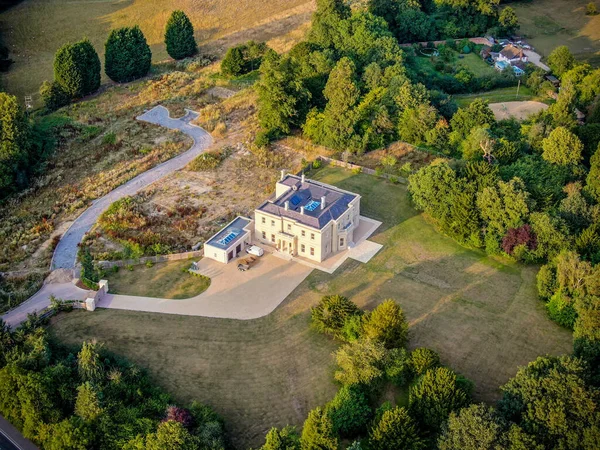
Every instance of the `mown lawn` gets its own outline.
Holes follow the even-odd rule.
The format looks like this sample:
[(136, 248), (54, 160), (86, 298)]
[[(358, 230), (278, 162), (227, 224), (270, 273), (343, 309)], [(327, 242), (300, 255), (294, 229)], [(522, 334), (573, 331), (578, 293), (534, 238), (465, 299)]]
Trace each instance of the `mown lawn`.
[(547, 57), (554, 48), (566, 44), (578, 59), (588, 61), (597, 67), (600, 66), (600, 15), (592, 16), (585, 16), (585, 7), (590, 0), (535, 0), (526, 2), (512, 2), (510, 6), (515, 9), (520, 23), (519, 33), (525, 34), (529, 43), (542, 55)]
[(236, 448), (258, 447), (271, 426), (300, 425), (310, 409), (329, 400), (337, 389), (333, 381), (333, 352), (339, 344), (310, 329), (310, 309), (323, 295), (336, 293), (348, 296), (361, 307), (370, 309), (386, 298), (393, 298), (402, 305), (410, 322), (410, 347), (427, 346), (440, 353), (442, 361), (474, 381), (476, 400), (491, 402), (499, 397), (498, 387), (514, 375), (518, 367), (540, 355), (568, 353), (571, 348), (571, 333), (550, 321), (535, 293), (535, 267), (524, 267), (488, 257), (481, 252), (464, 248), (437, 232), (424, 216), (411, 208), (405, 187), (339, 168), (325, 167), (310, 177), (361, 193), (363, 214), (385, 222), (372, 238), (385, 246), (367, 265), (350, 259), (332, 275), (315, 271), (270, 315), (257, 320), (241, 321), (109, 310), (63, 314), (54, 320), (50, 330), (58, 340), (76, 346), (84, 339), (98, 338), (112, 350), (147, 368), (157, 382), (183, 402), (197, 399), (208, 403), (224, 416), (231, 437)]
[(521, 84), (517, 94), (517, 86), (508, 87), (495, 89), (490, 91), (468, 94), (459, 94), (453, 96), (459, 107), (466, 107), (473, 101), (478, 98), (482, 98), (490, 103), (498, 103), (512, 101), (523, 101), (530, 100), (545, 101), (537, 97), (528, 87)]
[(492, 74), (494, 73), (495, 69), (484, 61), (479, 54), (475, 53), (468, 53), (470, 54), (460, 55), (464, 58), (457, 58), (457, 65), (464, 67), (473, 73), (476, 77), (480, 77)]
[(144, 265), (131, 266), (133, 270), (123, 267), (118, 272), (108, 271), (106, 277), (109, 283), (109, 293), (172, 299), (184, 299), (193, 297), (205, 291), (210, 285), (210, 278), (195, 276), (187, 272), (192, 260), (185, 260), (156, 264), (150, 268)]

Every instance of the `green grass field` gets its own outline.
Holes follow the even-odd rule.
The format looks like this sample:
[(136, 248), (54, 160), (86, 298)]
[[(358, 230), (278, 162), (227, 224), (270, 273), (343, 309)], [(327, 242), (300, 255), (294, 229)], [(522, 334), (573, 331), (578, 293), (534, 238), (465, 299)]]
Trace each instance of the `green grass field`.
[(600, 15), (592, 16), (585, 16), (585, 7), (591, 0), (534, 0), (526, 2), (514, 2), (509, 5), (516, 10), (521, 26), (520, 32), (526, 36), (528, 41), (535, 49), (540, 54), (547, 57), (553, 49), (561, 45), (567, 45), (574, 54), (581, 60), (587, 60), (596, 66), (600, 66)]
[(205, 291), (210, 285), (210, 278), (194, 276), (187, 271), (191, 264), (189, 260), (155, 264), (151, 268), (144, 265), (132, 266), (133, 270), (122, 268), (117, 272), (108, 271), (106, 277), (109, 283), (109, 292), (116, 294), (122, 294), (140, 296), (147, 296), (172, 299), (184, 299), (193, 297)]
[(51, 332), (59, 341), (78, 346), (83, 339), (96, 338), (110, 348), (149, 370), (154, 380), (184, 403), (196, 398), (211, 405), (224, 417), (235, 448), (258, 447), (270, 427), (302, 423), (310, 409), (329, 400), (337, 389), (333, 381), (333, 352), (339, 344), (310, 329), (310, 308), (325, 294), (344, 294), (363, 308), (371, 309), (386, 298), (393, 298), (403, 306), (410, 324), (410, 347), (427, 346), (439, 352), (443, 362), (474, 381), (476, 400), (491, 402), (499, 397), (498, 387), (514, 375), (518, 367), (540, 355), (568, 353), (571, 349), (571, 333), (551, 322), (536, 295), (535, 280), (536, 267), (526, 267), (488, 257), (484, 253), (464, 248), (437, 232), (424, 216), (411, 207), (405, 187), (339, 168), (325, 167), (310, 176), (362, 194), (362, 214), (384, 222), (372, 238), (385, 246), (367, 265), (349, 260), (332, 275), (315, 271), (270, 315), (257, 320), (241, 321), (99, 309), (95, 313), (77, 312), (61, 315), (52, 322)]
[(527, 86), (521, 85), (518, 91), (518, 97), (517, 94), (517, 86), (512, 87), (500, 88), (485, 92), (469, 94), (464, 94), (454, 95), (453, 97), (456, 101), (459, 107), (464, 107), (468, 105), (477, 98), (481, 98), (488, 101), (490, 103), (496, 103), (512, 101), (524, 101), (529, 100), (546, 101), (540, 99), (535, 95), (531, 91)]

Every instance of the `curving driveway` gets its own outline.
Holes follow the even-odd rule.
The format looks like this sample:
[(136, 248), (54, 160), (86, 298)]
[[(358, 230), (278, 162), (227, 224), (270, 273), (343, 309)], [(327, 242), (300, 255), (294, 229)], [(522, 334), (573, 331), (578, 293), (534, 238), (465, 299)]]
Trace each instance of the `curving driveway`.
[(177, 156), (158, 165), (123, 184), (104, 196), (93, 201), (91, 206), (78, 217), (62, 237), (54, 252), (51, 266), (52, 270), (61, 268), (68, 269), (74, 269), (76, 262), (78, 245), (86, 234), (93, 226), (101, 214), (114, 202), (126, 196), (132, 195), (167, 175), (182, 168), (199, 155), (205, 151), (212, 142), (211, 135), (201, 128), (189, 122), (198, 117), (198, 113), (188, 110), (185, 116), (177, 119), (170, 118), (168, 109), (159, 105), (136, 118), (139, 120), (159, 125), (174, 130), (179, 130), (192, 137), (194, 143), (189, 150)]
[[(182, 168), (207, 149), (212, 142), (212, 137), (206, 131), (190, 122), (198, 117), (198, 113), (188, 110), (183, 117), (176, 119), (170, 118), (168, 109), (159, 105), (136, 118), (139, 120), (159, 125), (174, 130), (179, 130), (192, 137), (194, 143), (189, 150), (171, 159), (164, 162), (126, 182), (101, 198), (94, 200), (91, 206), (76, 219), (61, 239), (54, 252), (51, 266), (51, 270), (62, 269), (74, 270), (76, 262), (78, 246), (85, 234), (92, 228), (99, 216), (103, 212), (116, 200), (135, 193), (171, 173)], [(27, 318), (27, 314), (42, 310), (50, 306), (50, 296), (54, 294), (57, 298), (79, 300), (86, 298), (87, 291), (78, 288), (66, 280), (61, 282), (45, 284), (40, 291), (19, 306), (5, 314), (1, 317), (9, 326), (13, 327), (19, 324)]]

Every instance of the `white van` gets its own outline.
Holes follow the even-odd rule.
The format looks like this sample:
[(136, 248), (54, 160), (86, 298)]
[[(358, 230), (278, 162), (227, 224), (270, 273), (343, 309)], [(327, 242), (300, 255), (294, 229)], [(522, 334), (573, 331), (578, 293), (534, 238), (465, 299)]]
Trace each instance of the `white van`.
[(254, 255), (259, 257), (263, 255), (264, 254), (264, 250), (262, 248), (253, 245), (245, 249), (248, 254)]

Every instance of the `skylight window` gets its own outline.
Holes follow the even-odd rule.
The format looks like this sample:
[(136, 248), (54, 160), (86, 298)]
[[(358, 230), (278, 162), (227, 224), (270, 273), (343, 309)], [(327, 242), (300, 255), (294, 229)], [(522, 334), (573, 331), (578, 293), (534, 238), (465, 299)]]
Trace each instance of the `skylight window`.
[(318, 201), (311, 200), (310, 203), (309, 201), (305, 207), (305, 210), (310, 211), (312, 212), (320, 206), (320, 202)]

